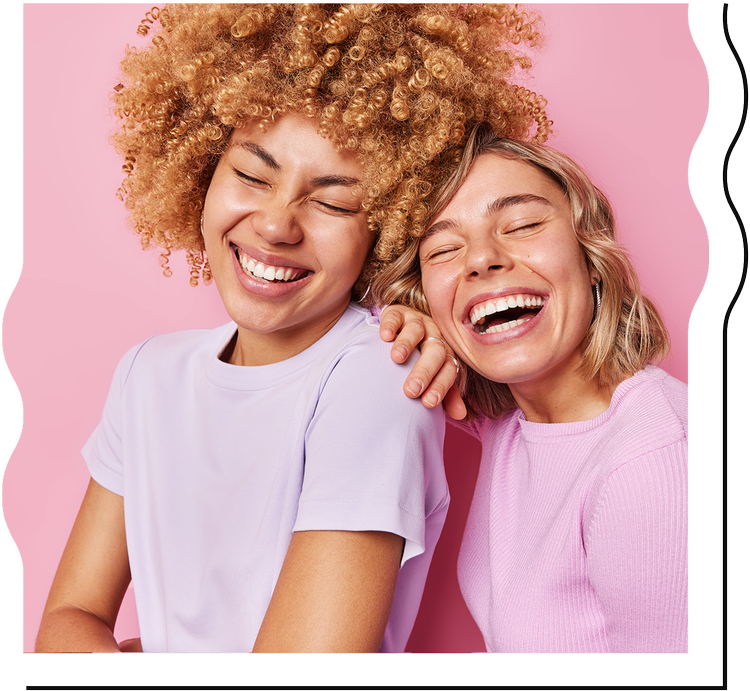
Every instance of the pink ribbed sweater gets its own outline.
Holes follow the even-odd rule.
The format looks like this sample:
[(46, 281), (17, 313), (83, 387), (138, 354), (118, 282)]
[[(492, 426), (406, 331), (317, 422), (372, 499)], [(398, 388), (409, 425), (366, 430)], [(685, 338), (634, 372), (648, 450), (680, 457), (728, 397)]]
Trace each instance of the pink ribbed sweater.
[(498, 420), (483, 419), (469, 426), (484, 446), (480, 469), (459, 558), (458, 575), (462, 593), (490, 652), (687, 652), (687, 387), (658, 368), (650, 366), (616, 387), (609, 409), (594, 419), (564, 424), (529, 423), (518, 410)]

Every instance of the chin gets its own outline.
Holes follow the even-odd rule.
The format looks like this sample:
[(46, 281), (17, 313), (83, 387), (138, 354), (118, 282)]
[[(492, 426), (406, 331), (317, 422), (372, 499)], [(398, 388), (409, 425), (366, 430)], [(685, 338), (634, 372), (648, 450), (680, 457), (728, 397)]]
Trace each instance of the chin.
[(477, 366), (472, 367), (475, 371), (487, 379), (498, 383), (509, 384), (517, 384), (534, 380), (539, 377), (543, 377), (545, 370), (530, 363), (516, 363), (511, 365), (506, 362), (501, 364), (496, 361), (488, 363), (477, 363)]

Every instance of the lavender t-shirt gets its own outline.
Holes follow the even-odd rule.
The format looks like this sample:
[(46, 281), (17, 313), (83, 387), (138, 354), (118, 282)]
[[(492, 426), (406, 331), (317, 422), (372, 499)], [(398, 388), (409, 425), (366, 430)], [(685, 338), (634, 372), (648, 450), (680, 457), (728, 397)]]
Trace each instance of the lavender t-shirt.
[(442, 462), (444, 415), (402, 395), (403, 381), (413, 362), (398, 366), (389, 359), (389, 346), (379, 339), (376, 320), (365, 310), (351, 304), (337, 324), (320, 340), (293, 358), (267, 366), (243, 367), (223, 363), (218, 357), (237, 329), (233, 323), (210, 331), (188, 331), (154, 337), (127, 352), (116, 370), (100, 424), (82, 451), (92, 476), (100, 485), (124, 497), (128, 551), (144, 651), (224, 652), (252, 650), (294, 530), (378, 530), (405, 537), (402, 565), (382, 651), (403, 651), (416, 616), (430, 560), (447, 513), (448, 493)]

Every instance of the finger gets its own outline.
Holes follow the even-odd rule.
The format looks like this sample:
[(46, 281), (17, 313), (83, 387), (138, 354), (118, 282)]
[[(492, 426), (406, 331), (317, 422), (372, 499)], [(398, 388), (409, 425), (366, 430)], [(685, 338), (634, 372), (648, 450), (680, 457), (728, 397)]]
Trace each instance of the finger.
[[(404, 363), (414, 350), (422, 343), (425, 336), (425, 330), (423, 322), (419, 321), (409, 321), (403, 325), (397, 337), (391, 350), (391, 356), (395, 363)], [(429, 382), (429, 377), (425, 382), (425, 384)]]
[[(446, 347), (442, 340), (430, 338), (422, 343), (420, 356), (410, 372), (403, 388), (409, 397), (415, 398), (424, 394), (436, 377), (440, 377), (438, 382), (443, 388), (440, 398), (454, 380), (447, 381), (448, 377), (446, 373), (451, 370), (443, 371), (446, 360)], [(451, 364), (453, 371), (453, 376), (455, 379), (455, 366)]]
[(380, 318), (380, 335), (382, 340), (389, 342), (394, 339), (399, 330), (403, 326), (405, 319), (405, 309), (398, 305), (386, 306), (381, 313)]
[(443, 406), (447, 415), (455, 420), (463, 420), (467, 415), (467, 409), (459, 391), (457, 386), (454, 384), (447, 392), (443, 401)]
[(422, 395), (421, 399), (424, 405), (429, 408), (437, 407), (445, 398), (447, 394), (450, 390), (456, 377), (456, 366), (451, 360), (447, 360)]

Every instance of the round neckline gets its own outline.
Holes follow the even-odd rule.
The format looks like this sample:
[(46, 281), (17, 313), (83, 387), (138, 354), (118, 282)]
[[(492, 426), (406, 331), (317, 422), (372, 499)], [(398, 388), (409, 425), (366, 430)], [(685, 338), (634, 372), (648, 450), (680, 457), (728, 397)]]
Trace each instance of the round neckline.
[(301, 352), (287, 359), (265, 365), (235, 365), (222, 361), (220, 357), (237, 331), (237, 325), (232, 321), (221, 331), (213, 345), (207, 367), (207, 377), (216, 385), (230, 390), (246, 391), (267, 389), (293, 379), (308, 369), (322, 350), (327, 347), (328, 341), (349, 328), (350, 323), (357, 318), (356, 312), (359, 308), (350, 304), (333, 327), (317, 341)]
[(607, 422), (613, 415), (618, 405), (631, 389), (639, 384), (647, 375), (648, 371), (656, 368), (650, 364), (623, 381), (615, 388), (608, 408), (598, 415), (590, 419), (560, 423), (541, 423), (527, 420), (521, 410), (517, 410), (517, 418), (524, 437), (529, 438), (543, 438), (564, 436), (589, 431)]

